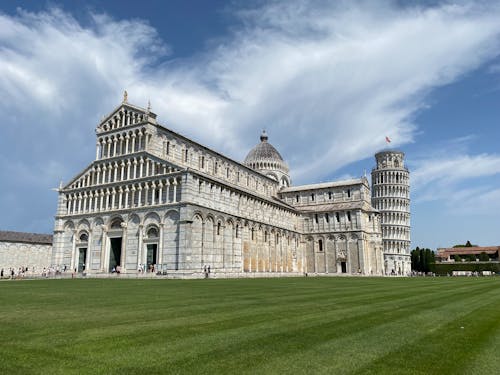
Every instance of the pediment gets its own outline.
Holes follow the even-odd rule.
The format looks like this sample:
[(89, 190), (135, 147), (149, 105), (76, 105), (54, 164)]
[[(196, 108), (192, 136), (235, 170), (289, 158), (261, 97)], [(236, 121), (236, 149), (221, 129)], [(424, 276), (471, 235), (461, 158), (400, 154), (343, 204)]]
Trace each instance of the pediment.
[(135, 158), (138, 162), (141, 158), (144, 161), (151, 161), (162, 166), (163, 168), (158, 175), (176, 172), (184, 168), (180, 166), (153, 155), (146, 152), (136, 154), (131, 154), (115, 158), (97, 160), (93, 162), (77, 175), (71, 179), (68, 183), (64, 185), (63, 190), (79, 189), (79, 188), (91, 185), (95, 185), (95, 173), (98, 169), (100, 173), (105, 169), (109, 170), (113, 166), (117, 165), (120, 170), (121, 168), (121, 164), (129, 161), (133, 162)]
[(124, 101), (109, 114), (103, 118), (96, 128), (96, 133), (101, 133), (114, 130), (116, 129), (128, 127), (146, 123), (156, 124), (156, 119), (157, 115), (148, 108), (145, 109), (128, 103), (124, 97)]

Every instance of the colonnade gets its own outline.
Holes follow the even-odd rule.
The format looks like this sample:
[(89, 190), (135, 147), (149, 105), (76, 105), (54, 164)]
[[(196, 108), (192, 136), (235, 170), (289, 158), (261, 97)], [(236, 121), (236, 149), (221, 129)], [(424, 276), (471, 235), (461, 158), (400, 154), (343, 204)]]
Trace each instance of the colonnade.
[(388, 185), (377, 185), (379, 186), (374, 186), (373, 191), (373, 198), (385, 197), (389, 196), (394, 197), (409, 198), (409, 186), (399, 185), (394, 186)]
[(381, 184), (385, 183), (392, 184), (398, 184), (409, 185), (409, 171), (395, 171), (381, 170), (376, 172), (374, 181), (371, 182), (374, 184)]
[(320, 232), (329, 231), (358, 230), (361, 229), (361, 211), (336, 211), (338, 212), (322, 213), (311, 215), (304, 220), (304, 231), (309, 232), (322, 231)]
[(146, 115), (141, 113), (137, 112), (131, 110), (123, 109), (107, 120), (102, 126), (103, 130), (106, 131), (119, 128), (124, 126), (138, 124), (143, 122), (147, 120)]
[(406, 227), (382, 226), (382, 234), (383, 238), (388, 239), (394, 239), (405, 240), (409, 242), (410, 238), (410, 228)]
[(70, 188), (77, 188), (88, 187), (101, 184), (117, 182), (169, 173), (176, 172), (177, 169), (162, 163), (143, 157), (135, 157), (112, 162), (96, 164), (83, 176), (70, 186)]
[(144, 129), (136, 129), (136, 130), (125, 132), (104, 137), (98, 137), (96, 145), (96, 160), (118, 156), (140, 151), (145, 150), (148, 142), (151, 136), (151, 134)]
[(83, 191), (66, 194), (66, 204), (67, 210), (66, 214), (76, 214), (97, 212), (120, 209), (135, 208), (145, 206), (151, 206), (178, 202), (180, 190), (179, 186), (182, 181), (178, 178), (168, 178), (155, 181), (148, 181), (129, 184), (122, 186), (116, 186), (87, 191)]

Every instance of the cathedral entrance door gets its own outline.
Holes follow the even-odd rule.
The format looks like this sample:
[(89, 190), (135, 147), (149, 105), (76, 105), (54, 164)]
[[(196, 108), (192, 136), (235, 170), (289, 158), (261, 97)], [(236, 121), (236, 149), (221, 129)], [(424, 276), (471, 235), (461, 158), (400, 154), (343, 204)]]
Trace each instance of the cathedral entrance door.
[(113, 272), (113, 268), (116, 272), (116, 267), (120, 265), (121, 253), (122, 241), (122, 237), (117, 237), (119, 238), (110, 238), (110, 242), (109, 263), (109, 272)]
[(347, 269), (346, 262), (341, 262), (341, 272), (343, 273), (347, 273)]
[(147, 256), (146, 258), (147, 270), (149, 270), (151, 269), (151, 265), (153, 265), (157, 264), (157, 244), (148, 244), (147, 247)]
[(79, 253), (78, 268), (78, 272), (82, 272), (85, 271), (85, 266), (87, 258), (87, 248), (79, 248)]

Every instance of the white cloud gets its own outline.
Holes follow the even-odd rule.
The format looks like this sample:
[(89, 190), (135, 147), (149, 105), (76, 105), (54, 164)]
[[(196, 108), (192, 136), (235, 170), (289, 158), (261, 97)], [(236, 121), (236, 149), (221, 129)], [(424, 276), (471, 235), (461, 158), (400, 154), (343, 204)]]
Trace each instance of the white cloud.
[[(100, 117), (116, 106), (124, 88), (128, 89), (130, 102), (145, 106), (149, 98), (163, 124), (238, 159), (243, 159), (247, 151), (257, 142), (261, 128), (267, 128), (272, 142), (289, 162), (295, 183), (319, 181), (351, 162), (370, 156), (383, 145), (385, 136), (390, 136), (395, 147), (412, 141), (417, 127), (411, 120), (416, 111), (426, 106), (424, 95), (435, 87), (449, 83), (499, 54), (500, 10), (496, 5), (445, 5), (433, 7), (398, 7), (391, 2), (330, 4), (322, 2), (294, 1), (268, 4), (238, 13), (243, 24), (210, 50), (203, 51), (187, 60), (169, 59), (168, 41), (161, 41), (156, 31), (144, 21), (118, 21), (106, 15), (92, 15), (89, 25), (82, 25), (70, 15), (56, 8), (43, 13), (22, 12), (16, 16), (0, 15), (0, 113), (14, 129), (5, 129), (0, 144), (3, 154), (20, 159), (27, 182), (44, 173), (28, 162), (35, 159), (42, 165), (49, 160), (64, 160), (64, 166), (57, 169), (68, 179), (94, 156), (93, 129)], [(457, 168), (467, 174), (475, 160), (449, 161), (448, 168)], [(437, 176), (441, 171), (436, 166), (429, 172)], [(480, 155), (481, 159), (489, 160), (489, 155)], [(496, 159), (490, 161), (496, 169)]]

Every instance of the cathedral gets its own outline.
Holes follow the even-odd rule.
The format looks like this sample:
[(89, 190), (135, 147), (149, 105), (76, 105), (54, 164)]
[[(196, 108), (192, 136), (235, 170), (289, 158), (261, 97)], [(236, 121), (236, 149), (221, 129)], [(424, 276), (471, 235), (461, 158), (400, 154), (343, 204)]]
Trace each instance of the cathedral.
[(251, 149), (243, 162), (236, 161), (160, 125), (150, 108), (143, 108), (130, 104), (125, 93), (122, 103), (99, 123), (96, 129), (96, 159), (68, 183), (60, 186), (51, 257), (52, 267), (96, 275), (117, 272), (124, 274), (148, 273), (173, 275), (179, 277), (201, 277), (209, 272), (221, 277), (261, 277), (295, 275), (405, 275), (411, 271), (410, 254), (409, 174), (404, 164), (404, 153), (397, 151), (382, 151), (376, 155), (376, 166), (372, 172), (372, 187), (366, 177), (340, 181), (296, 186), (292, 184), (288, 165), (263, 131), (257, 145)]

